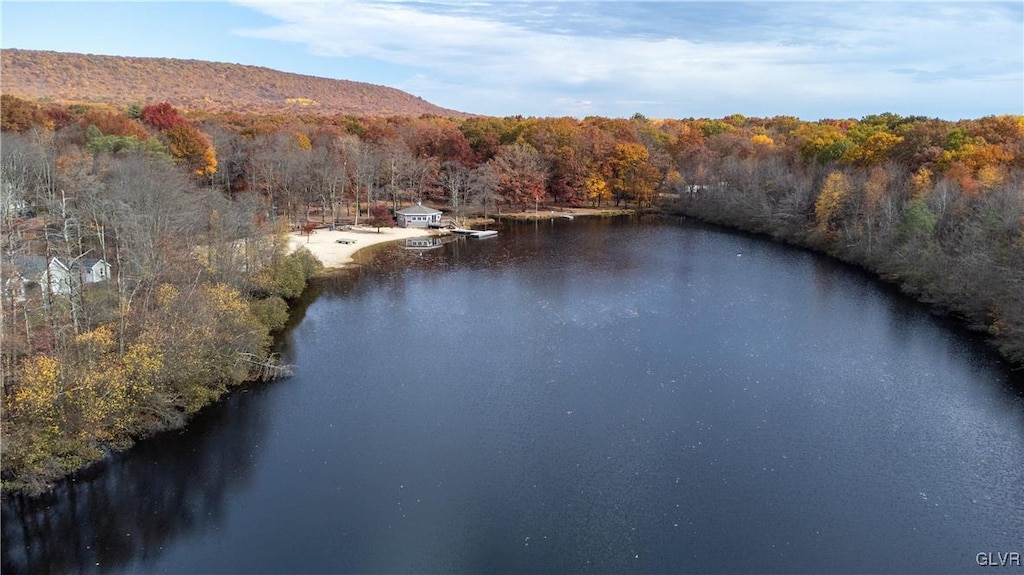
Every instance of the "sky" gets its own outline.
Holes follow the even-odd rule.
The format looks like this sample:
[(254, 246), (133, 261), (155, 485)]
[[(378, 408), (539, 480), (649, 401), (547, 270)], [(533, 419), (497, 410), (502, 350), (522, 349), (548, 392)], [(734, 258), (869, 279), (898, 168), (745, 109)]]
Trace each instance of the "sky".
[(650, 118), (720, 118), (736, 113), (754, 117), (795, 116), (804, 120), (862, 117), (885, 112), (956, 120), (998, 114), (1024, 114), (1024, 1), (1009, 2), (673, 1), (442, 1), (216, 2), (14, 2), (0, 1), (1, 47), (126, 56), (184, 58), (262, 66), (283, 71), (397, 87), (445, 108), (486, 115), (630, 117), (638, 112)]

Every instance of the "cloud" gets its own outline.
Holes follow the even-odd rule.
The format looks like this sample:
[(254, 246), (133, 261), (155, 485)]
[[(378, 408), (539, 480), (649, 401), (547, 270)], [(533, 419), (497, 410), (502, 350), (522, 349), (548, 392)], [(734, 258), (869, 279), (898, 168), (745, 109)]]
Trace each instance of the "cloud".
[(932, 103), (936, 86), (963, 91), (986, 82), (995, 93), (985, 104), (1018, 107), (990, 112), (1019, 112), (1022, 32), (1020, 6), (997, 4), (841, 3), (651, 3), (563, 2), (524, 3), (352, 2), (240, 3), (277, 21), (274, 25), (234, 31), (245, 37), (302, 44), (310, 54), (334, 58), (362, 58), (408, 70), (408, 79), (397, 88), (419, 88), (418, 94), (447, 107), (488, 114), (579, 115), (586, 113), (623, 116), (639, 110), (626, 108), (636, 102), (652, 117), (694, 115), (680, 106), (717, 111), (724, 105), (739, 106), (728, 112), (809, 115), (800, 111), (834, 106), (833, 116), (876, 105), (862, 113), (884, 111), (919, 101)]

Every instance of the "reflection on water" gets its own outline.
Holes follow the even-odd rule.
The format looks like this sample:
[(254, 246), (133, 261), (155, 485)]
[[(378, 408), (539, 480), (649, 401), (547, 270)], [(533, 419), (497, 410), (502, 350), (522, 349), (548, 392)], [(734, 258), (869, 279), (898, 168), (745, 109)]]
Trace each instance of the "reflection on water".
[(3, 502), (3, 573), (51, 573), (110, 572), (135, 564), (143, 566), (161, 553), (165, 546), (182, 537), (203, 537), (215, 533), (220, 525), (225, 497), (246, 482), (259, 462), (259, 444), (265, 435), (264, 410), (271, 406), (259, 398), (266, 388), (257, 387), (201, 412), (184, 432), (169, 432), (140, 443), (128, 453), (116, 455), (59, 486), (49, 494), (37, 498), (13, 497)]
[(7, 500), (3, 509), (3, 573), (70, 572), (520, 572), (960, 572), (973, 570), (977, 552), (1019, 551), (1024, 530), (1024, 384), (974, 338), (858, 272), (823, 257), (698, 225), (580, 219), (507, 226), (489, 241), (456, 240), (431, 249), (382, 248), (360, 253), (358, 268), (315, 281), (280, 346), (298, 370), (294, 378), (237, 395), (204, 413), (188, 430), (150, 440), (44, 498)]

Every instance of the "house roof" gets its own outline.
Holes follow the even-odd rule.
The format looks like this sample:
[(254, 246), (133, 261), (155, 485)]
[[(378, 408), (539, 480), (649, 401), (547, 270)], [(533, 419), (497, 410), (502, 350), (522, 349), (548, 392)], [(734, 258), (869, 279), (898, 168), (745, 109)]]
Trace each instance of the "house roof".
[(395, 213), (403, 215), (429, 215), (440, 214), (442, 211), (427, 207), (418, 204), (417, 205), (399, 210)]
[(45, 273), (47, 266), (47, 259), (45, 256), (13, 255), (10, 260), (18, 274), (24, 277), (37, 277), (41, 276)]
[[(17, 273), (24, 277), (41, 277), (46, 271), (48, 266), (48, 262), (54, 262), (65, 270), (69, 269), (67, 265), (58, 257), (49, 258), (39, 255), (24, 255), (19, 254), (10, 256), (10, 262)], [(105, 263), (103, 259), (87, 258), (74, 261), (72, 268), (91, 268), (101, 262)]]
[(77, 261), (77, 263), (83, 267), (88, 268), (93, 268), (96, 264), (101, 263), (107, 263), (103, 259), (91, 258), (85, 258)]

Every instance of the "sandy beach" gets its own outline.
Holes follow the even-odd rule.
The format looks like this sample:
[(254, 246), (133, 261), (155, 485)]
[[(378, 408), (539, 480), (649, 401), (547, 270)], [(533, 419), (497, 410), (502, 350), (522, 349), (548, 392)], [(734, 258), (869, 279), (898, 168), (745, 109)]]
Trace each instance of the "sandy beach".
[[(358, 250), (376, 244), (400, 240), (408, 238), (430, 236), (438, 231), (418, 228), (381, 227), (379, 234), (376, 227), (357, 227), (344, 230), (336, 229), (332, 231), (320, 228), (308, 236), (295, 232), (289, 234), (289, 244), (292, 251), (301, 246), (305, 247), (323, 263), (325, 268), (340, 268), (353, 262), (353, 256)], [(352, 243), (339, 243), (339, 240), (352, 241)]]

